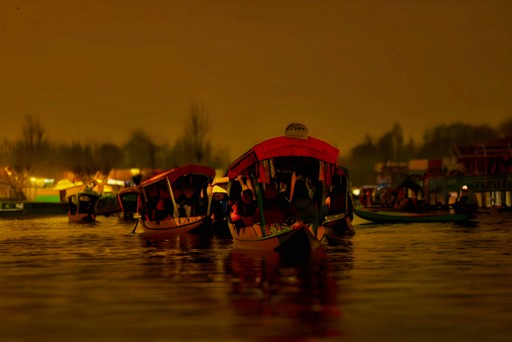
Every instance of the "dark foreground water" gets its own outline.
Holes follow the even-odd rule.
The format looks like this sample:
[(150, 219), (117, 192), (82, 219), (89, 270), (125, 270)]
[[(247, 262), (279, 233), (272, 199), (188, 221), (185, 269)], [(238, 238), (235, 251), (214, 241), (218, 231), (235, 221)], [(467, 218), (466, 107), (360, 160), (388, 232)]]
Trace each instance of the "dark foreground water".
[(195, 239), (182, 238), (155, 245), (147, 245), (140, 234), (130, 234), (134, 223), (122, 223), (115, 217), (101, 217), (96, 225), (69, 224), (66, 217), (19, 220), (0, 219), (0, 341), (510, 341), (512, 336), (512, 216), (483, 216), (479, 225), (466, 227), (452, 224), (376, 225), (361, 224), (356, 227), (357, 234), (333, 246), (323, 248), (303, 260), (281, 258), (273, 254), (255, 254), (233, 250), (231, 240), (223, 238)]

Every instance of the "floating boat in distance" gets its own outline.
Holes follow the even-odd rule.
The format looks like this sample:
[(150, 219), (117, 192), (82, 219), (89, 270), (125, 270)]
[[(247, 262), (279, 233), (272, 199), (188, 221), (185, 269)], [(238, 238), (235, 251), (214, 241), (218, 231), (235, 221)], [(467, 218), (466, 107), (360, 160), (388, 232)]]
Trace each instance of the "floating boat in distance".
[(166, 239), (177, 235), (195, 232), (207, 225), (210, 221), (209, 208), (211, 197), (207, 191), (215, 175), (215, 170), (210, 167), (192, 164), (176, 168), (159, 174), (145, 181), (139, 185), (139, 217), (138, 221), (142, 226), (145, 237), (149, 239)]
[(68, 196), (68, 217), (70, 222), (96, 222), (96, 206), (98, 201), (101, 195), (89, 188), (83, 190), (72, 195)]
[(19, 201), (11, 201), (7, 200), (9, 201), (0, 201), (0, 214), (4, 213), (21, 212), (24, 210), (24, 206), (23, 202)]
[(389, 208), (354, 207), (354, 213), (359, 217), (363, 219), (377, 223), (406, 223), (429, 222), (460, 222), (469, 220), (475, 218), (477, 214), (469, 213), (457, 213), (453, 212), (448, 209), (438, 210), (432, 209), (421, 212), (406, 211)]
[(139, 197), (140, 193), (140, 189), (134, 185), (130, 187), (124, 188), (119, 191), (117, 195), (118, 204), (121, 211), (123, 220), (134, 220), (138, 212)]
[[(337, 165), (339, 150), (324, 141), (308, 136), (307, 127), (298, 123), (292, 123), (286, 128), (285, 135), (269, 139), (256, 145), (230, 165), (227, 170), (229, 198), (232, 204), (229, 213), (228, 225), (236, 248), (258, 250), (273, 251), (285, 254), (307, 254), (322, 244), (326, 243), (324, 222), (341, 230), (346, 226), (352, 215), (351, 208), (347, 201), (350, 197), (346, 188), (342, 189), (340, 169)], [(331, 198), (330, 209), (326, 203), (327, 197)]]
[(118, 198), (117, 194), (111, 193), (101, 193), (98, 202), (96, 206), (96, 215), (102, 215), (108, 217), (108, 216), (117, 214), (122, 211), (119, 205)]
[(69, 206), (67, 202), (31, 202), (25, 201), (21, 202), (15, 201), (0, 201), (0, 218), (19, 219), (52, 216), (67, 215)]

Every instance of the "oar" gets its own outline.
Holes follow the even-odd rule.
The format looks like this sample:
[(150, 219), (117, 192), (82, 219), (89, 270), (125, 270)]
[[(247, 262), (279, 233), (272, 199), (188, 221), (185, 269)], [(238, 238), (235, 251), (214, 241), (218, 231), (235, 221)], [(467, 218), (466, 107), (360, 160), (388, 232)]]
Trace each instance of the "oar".
[(131, 234), (135, 233), (139, 220), (137, 218), (136, 223), (131, 233), (133, 233)]

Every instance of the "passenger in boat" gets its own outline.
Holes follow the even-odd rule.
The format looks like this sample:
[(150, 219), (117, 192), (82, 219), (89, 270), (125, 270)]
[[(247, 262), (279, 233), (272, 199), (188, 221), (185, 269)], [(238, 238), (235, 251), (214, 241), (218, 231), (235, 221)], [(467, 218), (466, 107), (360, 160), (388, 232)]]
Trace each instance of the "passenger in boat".
[(156, 208), (160, 199), (159, 196), (159, 189), (156, 187), (149, 187), (147, 193), (148, 197), (147, 202), (145, 202), (146, 213), (146, 217), (145, 218), (149, 220), (157, 220), (156, 218), (157, 214), (157, 210)]
[(243, 227), (252, 225), (260, 221), (260, 213), (258, 207), (257, 201), (254, 199), (254, 195), (252, 189), (246, 189), (242, 191), (242, 192), (239, 200), (232, 204), (231, 208), (230, 217), (231, 221), (235, 224), (235, 226), (238, 230)]
[(221, 187), (217, 185), (215, 185), (212, 190), (212, 201), (211, 210), (213, 217), (214, 221), (221, 221), (225, 219), (228, 211), (229, 197), (227, 191)]
[(177, 196), (176, 201), (179, 207), (179, 216), (182, 217), (190, 217), (192, 214), (192, 210), (194, 203), (194, 190), (192, 186), (190, 185), (185, 185), (178, 197)]
[(372, 199), (373, 195), (372, 194), (373, 190), (371, 189), (363, 189), (359, 197), (359, 201), (362, 206), (366, 207), (370, 207), (374, 204)]
[(298, 174), (294, 182), (292, 181), (293, 194), (291, 200), (291, 205), (289, 208), (289, 215), (298, 218), (306, 223), (311, 224), (316, 228), (319, 222), (319, 213), (318, 200), (316, 191), (317, 187), (312, 182), (309, 177)]
[(351, 197), (347, 193), (340, 185), (335, 182), (329, 189), (326, 199), (326, 204), (328, 208), (328, 215), (343, 213), (347, 213), (347, 214), (352, 221), (353, 217), (353, 205)]
[(285, 209), (287, 206), (287, 201), (278, 190), (278, 189), (275, 183), (265, 184), (264, 195), (265, 200), (264, 203), (264, 210), (265, 224), (277, 223), (281, 223), (285, 221)]
[(155, 220), (159, 221), (171, 216), (173, 207), (172, 202), (170, 195), (170, 194), (166, 189), (160, 188), (159, 191), (159, 198), (155, 208), (155, 211), (154, 216)]
[(398, 192), (397, 190), (392, 188), (389, 188), (385, 190), (381, 193), (380, 200), (379, 202), (385, 207), (394, 207), (395, 204), (398, 196)]
[(331, 222), (324, 222), (324, 226), (334, 228), (336, 232), (348, 235), (354, 235), (355, 231), (352, 224), (353, 218), (353, 205), (352, 198), (347, 193), (346, 188), (347, 190), (346, 184), (342, 187), (339, 177), (335, 177), (326, 198), (326, 204), (328, 208), (327, 215), (346, 214), (342, 219), (338, 219)]
[(409, 189), (404, 187), (400, 187), (398, 191), (398, 195), (395, 204), (394, 208), (396, 209), (405, 210), (417, 210), (418, 208), (418, 204), (415, 197), (413, 192)]
[(461, 189), (461, 193), (459, 198), (453, 206), (456, 213), (468, 213), (470, 214), (478, 212), (478, 202), (475, 194), (469, 189), (467, 185), (463, 185)]

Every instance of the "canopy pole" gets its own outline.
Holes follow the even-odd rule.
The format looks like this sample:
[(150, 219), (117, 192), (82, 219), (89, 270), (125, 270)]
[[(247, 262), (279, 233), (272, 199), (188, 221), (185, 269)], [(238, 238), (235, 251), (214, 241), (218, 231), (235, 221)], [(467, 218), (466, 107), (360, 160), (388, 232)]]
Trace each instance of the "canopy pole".
[(173, 190), (169, 179), (170, 178), (166, 177), (168, 188), (173, 205), (173, 218), (175, 218), (175, 219), (179, 217), (179, 213), (176, 202), (174, 196)]
[(261, 189), (261, 183), (254, 179), (254, 177), (249, 177), (253, 179), (251, 181), (253, 184), (254, 190), (257, 198), (257, 202), (260, 214), (260, 226), (262, 235), (264, 238), (267, 234), (266, 233), (266, 225), (264, 215), (263, 195)]

